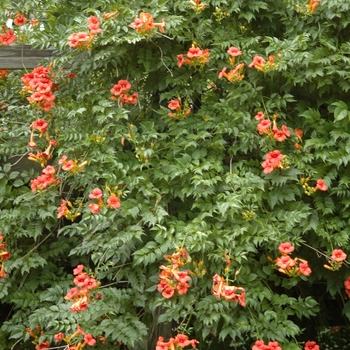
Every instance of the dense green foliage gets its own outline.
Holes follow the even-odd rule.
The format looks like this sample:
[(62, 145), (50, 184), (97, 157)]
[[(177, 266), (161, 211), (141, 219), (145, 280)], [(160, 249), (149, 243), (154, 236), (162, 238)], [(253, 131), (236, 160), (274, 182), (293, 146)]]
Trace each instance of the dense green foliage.
[[(346, 1), (323, 0), (313, 13), (302, 0), (207, 0), (203, 10), (187, 1), (173, 0), (136, 1), (112, 0), (30, 0), (14, 6), (9, 0), (3, 4), (2, 24), (19, 12), (39, 19), (39, 27), (26, 25), (17, 29), (24, 41), (40, 48), (52, 47), (61, 54), (52, 65), (55, 105), (49, 113), (33, 108), (26, 98), (20, 78), (29, 71), (12, 71), (0, 83), (1, 122), (0, 228), (11, 256), (4, 264), (8, 276), (0, 280), (0, 349), (34, 349), (25, 328), (45, 330), (38, 341), (54, 343), (53, 334), (73, 334), (78, 324), (89, 334), (106, 337), (106, 347), (99, 340), (94, 348), (154, 349), (159, 335), (166, 339), (183, 332), (199, 341), (198, 349), (248, 349), (258, 340), (278, 341), (283, 350), (302, 349), (306, 340), (317, 340), (320, 327), (348, 325), (350, 306), (343, 284), (349, 274), (347, 261), (336, 272), (324, 268), (334, 249), (339, 248), (346, 252), (349, 240), (350, 175), (347, 168), (350, 160), (350, 95), (350, 3)], [(30, 180), (40, 175), (41, 167), (27, 159), (29, 150), (30, 124), (41, 118), (48, 121), (48, 134), (58, 142), (49, 162), (58, 169), (59, 183), (39, 192), (30, 190)], [(191, 285), (186, 294), (167, 299), (157, 290), (160, 266), (167, 264), (163, 256), (175, 253), (178, 247), (185, 248), (191, 259), (183, 269), (193, 271)], [(74, 285), (72, 271), (81, 263), (102, 283), (97, 290), (103, 299), (93, 301), (85, 311), (75, 313), (70, 310), (71, 302), (63, 298)], [(277, 250), (281, 242), (290, 242), (296, 247), (291, 256), (307, 260), (312, 272), (309, 276), (289, 276), (278, 271), (272, 261), (281, 255)], [(212, 296), (212, 279), (215, 274), (229, 276), (233, 284), (245, 289), (246, 307)], [(68, 47), (68, 37), (77, 32), (88, 32), (87, 19), (93, 15), (100, 19), (102, 32), (95, 35), (89, 50)], [(255, 116), (261, 110), (268, 119), (288, 128), (291, 136), (281, 142), (266, 133), (258, 134)], [(230, 65), (227, 50), (233, 46), (243, 51), (234, 64), (244, 63), (244, 78), (232, 83), (218, 76), (221, 70)], [(96, 188), (113, 193), (120, 198), (121, 208), (102, 207), (100, 213), (93, 214), (87, 206), (95, 201), (88, 196)], [(137, 104), (124, 104), (112, 99), (110, 90), (118, 81), (127, 79), (138, 96)], [(192, 46), (210, 50), (209, 61), (202, 66), (178, 65), (176, 56), (187, 53)], [(159, 24), (165, 18), (165, 33), (157, 27), (144, 34), (129, 26), (141, 12), (149, 12)], [(262, 165), (266, 154), (278, 149), (290, 165), (265, 175)], [(62, 199), (69, 201), (81, 214), (73, 221), (56, 216)], [(192, 112), (178, 119), (169, 117), (168, 102), (179, 99)], [(86, 165), (74, 173), (63, 171), (57, 162), (64, 155)], [(256, 54), (266, 59), (264, 71), (248, 67)], [(44, 151), (49, 141), (36, 133), (37, 150)], [(313, 191), (318, 179), (324, 179), (327, 191)], [(117, 11), (112, 17), (102, 20), (103, 13)]]

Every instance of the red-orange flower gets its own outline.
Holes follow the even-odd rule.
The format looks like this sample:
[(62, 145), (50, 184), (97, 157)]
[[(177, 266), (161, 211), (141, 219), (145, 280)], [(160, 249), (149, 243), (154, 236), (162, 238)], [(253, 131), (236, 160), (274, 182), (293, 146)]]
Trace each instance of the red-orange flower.
[(257, 120), (261, 120), (260, 121), (264, 119), (265, 115), (262, 111), (260, 111), (253, 117)]
[(303, 262), (299, 263), (299, 269), (301, 273), (302, 274), (306, 276), (310, 275), (312, 271), (310, 268), (309, 268), (307, 260)]
[(79, 33), (74, 33), (68, 37), (68, 46), (69, 46), (73, 48), (89, 48), (89, 44), (90, 42), (93, 38), (93, 33), (92, 36), (88, 33), (84, 32), (77, 32)]
[(340, 249), (334, 249), (331, 256), (331, 259), (336, 262), (340, 262), (344, 261), (347, 257), (347, 254), (345, 253)]
[(285, 155), (281, 154), (282, 153), (278, 150), (274, 150), (276, 151), (269, 152), (265, 157), (265, 161), (261, 164), (264, 169), (264, 173), (267, 174), (271, 173), (273, 170), (278, 169), (284, 169), (284, 165), (282, 164), (283, 158), (284, 160)]
[(39, 119), (30, 124), (30, 129), (36, 130), (40, 131), (40, 136), (43, 136), (46, 132), (49, 126), (49, 125), (45, 119)]
[(17, 38), (13, 30), (8, 29), (5, 33), (1, 34), (0, 35), (0, 44), (4, 45), (5, 46), (11, 45)]
[(264, 70), (264, 66), (266, 62), (265, 59), (258, 55), (255, 55), (252, 62), (250, 63), (248, 67), (250, 68), (254, 68), (253, 67), (258, 70), (262, 71)]
[(103, 194), (103, 191), (101, 189), (97, 188), (96, 188), (94, 189), (93, 189), (89, 195), (89, 198), (92, 199), (98, 199), (102, 198)]
[(152, 15), (150, 13), (144, 12), (139, 13), (139, 17), (135, 19), (133, 23), (130, 24), (131, 27), (137, 30), (140, 34), (144, 34), (150, 31), (155, 29), (157, 27), (159, 28), (161, 32), (164, 32), (165, 24), (165, 19), (162, 19), (161, 23), (154, 23), (154, 19)]
[(88, 26), (92, 34), (97, 34), (102, 32), (102, 29), (100, 27), (100, 21), (97, 17), (93, 16), (90, 16), (88, 20)]
[(307, 341), (305, 344), (304, 350), (320, 350), (320, 348), (315, 341)]
[(50, 343), (47, 341), (41, 343), (37, 345), (36, 344), (35, 350), (40, 350), (49, 349), (50, 347)]
[(278, 250), (279, 252), (283, 254), (289, 254), (293, 252), (295, 248), (294, 247), (290, 242), (283, 242), (279, 245)]
[(181, 110), (181, 107), (179, 99), (174, 99), (176, 100), (171, 100), (168, 105), (168, 108), (172, 110), (177, 110), (177, 111)]
[(90, 346), (92, 346), (96, 344), (96, 341), (91, 334), (85, 334), (84, 337), (84, 343)]
[(230, 56), (235, 57), (242, 55), (242, 51), (240, 50), (236, 47), (230, 47), (227, 51), (227, 52)]
[(327, 191), (328, 189), (327, 185), (323, 182), (325, 181), (321, 179), (318, 179), (316, 185), (314, 189), (316, 190)]
[(91, 203), (88, 205), (88, 209), (89, 208), (91, 213), (95, 214), (100, 212), (100, 205), (96, 203)]
[(112, 208), (116, 209), (120, 208), (121, 204), (119, 198), (113, 195), (112, 195), (108, 198), (107, 202), (108, 206), (112, 207)]
[(15, 25), (19, 26), (23, 26), (27, 21), (27, 19), (23, 14), (19, 14), (19, 12), (15, 17), (14, 21), (13, 21)]
[(200, 68), (203, 68), (206, 63), (210, 61), (209, 60), (210, 53), (208, 49), (203, 49), (203, 50), (198, 47), (191, 47), (188, 51), (186, 55), (186, 60), (183, 54), (180, 54), (176, 56), (178, 65), (178, 67), (180, 67), (185, 64)]
[(258, 131), (260, 135), (261, 135), (265, 133), (269, 133), (271, 130), (271, 121), (268, 119), (262, 119), (258, 125), (257, 126)]

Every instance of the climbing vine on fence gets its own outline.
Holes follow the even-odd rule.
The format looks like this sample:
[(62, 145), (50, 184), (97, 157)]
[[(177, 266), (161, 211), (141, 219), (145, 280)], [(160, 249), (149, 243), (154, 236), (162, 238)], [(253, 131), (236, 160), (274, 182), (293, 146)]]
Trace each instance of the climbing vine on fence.
[(239, 0), (99, 1), (33, 0), (26, 2), (5, 1), (1, 6), (0, 50), (7, 45), (30, 44), (37, 48), (53, 48), (58, 56), (31, 69), (0, 71), (1, 160), (0, 183), (0, 349), (96, 348), (176, 350), (184, 348), (258, 350), (332, 349), (324, 336), (331, 327), (336, 335), (348, 327), (350, 314), (349, 231), (350, 178), (347, 170), (350, 159), (349, 139), (350, 41), (349, 32), (350, 4), (333, 0)]

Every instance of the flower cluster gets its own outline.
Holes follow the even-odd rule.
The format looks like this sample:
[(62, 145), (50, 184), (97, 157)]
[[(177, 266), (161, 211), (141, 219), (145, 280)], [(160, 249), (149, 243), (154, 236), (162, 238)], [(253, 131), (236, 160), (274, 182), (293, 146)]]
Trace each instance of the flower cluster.
[(221, 298), (227, 301), (238, 302), (241, 306), (245, 307), (246, 305), (245, 297), (246, 293), (245, 289), (241, 287), (232, 286), (228, 286), (228, 285), (224, 280), (224, 278), (217, 274), (216, 273), (213, 277), (213, 282), (212, 291), (213, 295), (217, 298)]
[(305, 194), (310, 195), (314, 194), (317, 190), (323, 191), (327, 191), (328, 190), (328, 186), (325, 184), (323, 179), (319, 179), (316, 181), (316, 185), (313, 187), (311, 187), (308, 183), (310, 179), (311, 178), (307, 177), (305, 178), (301, 178), (300, 182), (301, 182)]
[(171, 255), (165, 255), (164, 258), (170, 263), (167, 266), (161, 265), (160, 268), (162, 271), (158, 277), (160, 282), (157, 286), (158, 291), (161, 292), (163, 297), (168, 299), (174, 296), (176, 290), (179, 295), (186, 294), (190, 287), (190, 283), (191, 279), (189, 275), (192, 271), (180, 271), (179, 269), (185, 265), (189, 261), (187, 251), (183, 248), (179, 248), (177, 252)]
[(191, 0), (189, 1), (190, 3), (193, 7), (193, 9), (197, 14), (203, 11), (206, 5), (205, 3), (201, 3), (201, 0)]
[(48, 165), (42, 171), (41, 175), (34, 179), (30, 180), (31, 184), (31, 188), (32, 192), (36, 191), (41, 192), (47, 188), (52, 185), (55, 185), (61, 181), (55, 177), (56, 170), (54, 166)]
[(6, 250), (6, 243), (4, 242), (4, 238), (1, 232), (0, 235), (0, 278), (6, 278), (7, 276), (4, 266), (4, 262), (10, 258), (10, 254), (9, 251)]
[(322, 0), (310, 0), (309, 3), (310, 4), (303, 5), (303, 7), (299, 5), (296, 5), (296, 7), (300, 12), (306, 16), (311, 16), (315, 11), (318, 7), (321, 1)]
[(135, 19), (133, 23), (130, 24), (131, 27), (135, 29), (138, 33), (142, 34), (146, 34), (151, 31), (158, 27), (162, 33), (163, 31), (164, 33), (165, 23), (165, 19), (163, 18), (160, 23), (154, 23), (154, 19), (152, 15), (150, 13), (144, 12), (139, 13), (139, 17)]
[(58, 164), (61, 165), (62, 170), (75, 174), (78, 172), (82, 171), (83, 167), (88, 164), (88, 161), (83, 161), (82, 163), (78, 164), (80, 162), (77, 160), (68, 160), (68, 156), (64, 155), (58, 160)]
[(10, 29), (6, 29), (6, 28), (3, 24), (2, 29), (3, 33), (1, 34), (0, 35), (0, 47), (1, 45), (6, 46), (11, 45), (17, 38), (14, 31)]
[(314, 341), (308, 341), (305, 343), (304, 350), (320, 350), (320, 348), (318, 344)]
[(242, 62), (241, 64), (237, 64), (235, 68), (231, 69), (230, 71), (226, 73), (227, 67), (224, 67), (220, 72), (218, 76), (219, 80), (220, 79), (223, 77), (225, 78), (231, 83), (239, 82), (239, 81), (243, 80), (244, 76), (242, 73), (244, 66), (244, 65)]
[(174, 338), (170, 338), (168, 342), (164, 342), (164, 339), (161, 335), (158, 339), (158, 341), (156, 345), (156, 350), (180, 350), (178, 349), (184, 348), (188, 346), (192, 346), (192, 348), (196, 348), (196, 344), (200, 344), (199, 343), (196, 339), (189, 340), (187, 336), (183, 334), (179, 334)]
[[(74, 350), (83, 349), (86, 345), (93, 346), (96, 344), (96, 340), (91, 334), (87, 333), (84, 332), (82, 328), (78, 325), (77, 327), (77, 331), (73, 334), (69, 336), (66, 336), (61, 332), (54, 335), (55, 342), (58, 343), (62, 341), (63, 340), (67, 345), (71, 344), (73, 339), (76, 338), (78, 340), (74, 341), (75, 345), (73, 346), (69, 346), (65, 347), (65, 349), (70, 350)], [(101, 337), (102, 339), (102, 344), (103, 342), (103, 337)], [(77, 344), (76, 341), (80, 341)]]
[[(37, 144), (34, 139), (35, 131), (39, 131), (39, 137), (41, 138), (45, 133), (46, 135), (46, 139), (50, 139), (47, 133), (48, 129), (48, 122), (44, 119), (41, 118), (33, 122), (30, 126), (31, 133), (30, 138), (28, 145), (29, 148), (37, 148)], [(39, 156), (39, 160), (35, 159), (32, 159), (37, 161), (40, 163), (44, 162), (46, 165), (46, 161), (51, 158), (50, 155), (51, 148), (54, 146), (57, 146), (57, 142), (54, 140), (50, 140), (49, 143), (49, 148), (44, 152), (47, 156), (46, 158), (45, 156), (41, 159)]]
[(91, 48), (91, 44), (94, 38), (94, 35), (102, 32), (102, 29), (100, 27), (100, 21), (97, 17), (93, 16), (90, 16), (87, 21), (90, 31), (89, 33), (85, 32), (82, 32), (74, 33), (68, 37), (68, 46), (74, 48), (89, 50)]
[(100, 299), (102, 295), (97, 294), (95, 298), (91, 298), (91, 292), (99, 287), (100, 283), (96, 281), (96, 280), (93, 276), (89, 276), (86, 272), (83, 272), (84, 268), (84, 265), (80, 264), (73, 271), (73, 275), (77, 277), (74, 278), (74, 283), (76, 287), (71, 288), (64, 298), (74, 303), (70, 308), (71, 311), (76, 312), (84, 311), (88, 306), (90, 302), (96, 299)]
[(119, 80), (118, 83), (113, 86), (110, 90), (110, 91), (114, 96), (111, 97), (112, 100), (118, 101), (121, 107), (125, 104), (123, 103), (130, 104), (136, 104), (138, 100), (138, 94), (135, 92), (131, 94), (129, 92), (132, 86), (130, 82), (127, 80)]
[(177, 60), (178, 67), (180, 67), (185, 64), (192, 66), (196, 68), (203, 68), (206, 63), (210, 61), (209, 60), (210, 53), (208, 49), (203, 50), (198, 47), (193, 46), (188, 50), (187, 54), (180, 54), (176, 56)]
[(314, 12), (317, 8), (318, 7), (320, 2), (322, 1), (320, 0), (310, 0), (310, 1), (309, 5), (306, 5), (306, 8), (312, 12), (310, 13), (314, 13)]
[(340, 249), (334, 249), (332, 252), (332, 254), (328, 260), (328, 266), (326, 263), (324, 266), (325, 268), (330, 270), (332, 271), (336, 271), (340, 269), (343, 263), (346, 259), (347, 258), (347, 254)]
[(281, 154), (282, 153), (278, 150), (274, 150), (274, 151), (268, 153), (265, 157), (265, 159), (262, 165), (265, 174), (267, 174), (271, 173), (274, 169), (279, 169), (283, 170), (288, 168), (289, 164), (287, 160), (285, 155)]
[(44, 331), (40, 329), (40, 326), (36, 326), (35, 329), (26, 328), (26, 332), (28, 333), (30, 337), (34, 338), (34, 340), (32, 343), (37, 346), (35, 346), (35, 350), (43, 350), (48, 349), (50, 348), (50, 344), (49, 341), (39, 342), (39, 339), (40, 335), (44, 334)]
[(33, 106), (40, 110), (45, 110), (43, 111), (49, 112), (54, 105), (55, 95), (52, 93), (55, 91), (56, 87), (52, 80), (55, 77), (52, 73), (51, 67), (48, 68), (41, 66), (35, 68), (32, 72), (24, 74), (24, 75), (21, 79), (24, 85), (23, 90), (22, 88), (23, 93), (27, 93), (31, 94), (27, 99)]
[[(96, 202), (90, 203), (88, 207), (89, 207), (91, 213), (95, 214), (100, 212), (100, 209), (105, 206), (103, 199), (104, 194), (102, 190), (98, 188), (96, 188), (92, 190), (92, 191), (89, 195), (89, 199), (97, 200), (97, 204)], [(115, 209), (116, 209), (120, 208), (121, 204), (119, 199), (117, 195), (111, 191), (110, 187), (106, 187), (107, 190), (109, 194), (108, 193), (108, 198), (106, 203), (108, 207)]]
[(79, 203), (77, 208), (73, 206), (73, 204), (69, 201), (62, 199), (61, 201), (61, 205), (57, 208), (58, 212), (57, 217), (59, 219), (63, 217), (73, 222), (77, 217), (81, 215), (81, 211), (82, 203)]
[(293, 245), (289, 242), (283, 242), (279, 245), (278, 250), (282, 255), (275, 260), (275, 264), (279, 271), (289, 276), (293, 276), (294, 277), (302, 275), (309, 276), (312, 271), (308, 265), (308, 262), (305, 260), (297, 257), (293, 259), (289, 256), (295, 249)]
[(168, 116), (175, 119), (183, 119), (187, 117), (191, 112), (191, 110), (189, 107), (188, 103), (184, 103), (183, 107), (181, 104), (181, 99), (179, 96), (179, 98), (171, 100), (168, 105), (168, 108), (173, 111), (175, 112), (173, 113), (168, 113)]
[(227, 52), (230, 56), (229, 62), (232, 68), (229, 72), (226, 73), (227, 68), (225, 67), (221, 70), (218, 76), (219, 80), (223, 77), (227, 79), (228, 81), (232, 83), (241, 81), (244, 77), (242, 73), (244, 67), (244, 63), (238, 64), (235, 67), (235, 58), (241, 55), (242, 51), (235, 47), (230, 47), (227, 51)]
[(264, 72), (268, 72), (277, 68), (278, 64), (276, 63), (275, 62), (275, 56), (272, 55), (268, 56), (268, 60), (267, 61), (262, 57), (258, 55), (253, 56), (253, 60), (249, 65), (248, 67), (250, 68), (254, 68), (257, 70)]
[(278, 342), (270, 342), (266, 345), (263, 340), (257, 340), (254, 345), (253, 344), (252, 350), (281, 350), (283, 349), (279, 346)]
[(259, 121), (259, 124), (257, 125), (257, 129), (260, 135), (266, 134), (271, 138), (277, 141), (281, 142), (287, 139), (291, 135), (289, 130), (288, 130), (287, 126), (283, 125), (281, 127), (281, 131), (278, 127), (276, 122), (277, 114), (275, 114), (273, 118), (273, 122), (271, 123), (270, 119), (265, 119), (265, 114), (261, 111), (256, 114), (254, 118)]

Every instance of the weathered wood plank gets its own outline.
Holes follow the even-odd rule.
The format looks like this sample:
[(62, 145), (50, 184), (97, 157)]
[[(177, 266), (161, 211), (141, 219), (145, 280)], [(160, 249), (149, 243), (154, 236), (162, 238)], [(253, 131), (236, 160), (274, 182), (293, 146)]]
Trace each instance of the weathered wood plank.
[(53, 49), (37, 49), (31, 48), (31, 45), (14, 45), (12, 46), (4, 46), (0, 47), (0, 69), (30, 69), (34, 68), (38, 66), (40, 61), (59, 56)]

